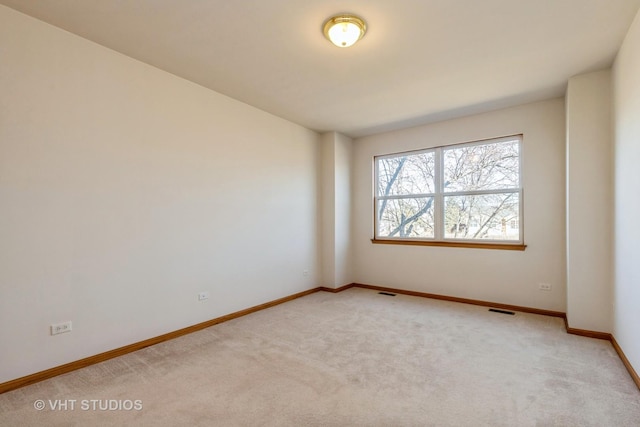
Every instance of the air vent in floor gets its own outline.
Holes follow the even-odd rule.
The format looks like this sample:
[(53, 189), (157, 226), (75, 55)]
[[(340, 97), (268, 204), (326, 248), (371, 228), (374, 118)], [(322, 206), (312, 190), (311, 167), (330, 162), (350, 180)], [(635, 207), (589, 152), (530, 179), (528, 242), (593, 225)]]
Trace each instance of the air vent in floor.
[(490, 308), (492, 309), (489, 309), (490, 312), (494, 312), (498, 313), (511, 315), (515, 315), (515, 313), (511, 311), (496, 309)]
[(396, 296), (396, 294), (387, 292), (379, 292), (377, 293), (381, 295), (392, 296)]

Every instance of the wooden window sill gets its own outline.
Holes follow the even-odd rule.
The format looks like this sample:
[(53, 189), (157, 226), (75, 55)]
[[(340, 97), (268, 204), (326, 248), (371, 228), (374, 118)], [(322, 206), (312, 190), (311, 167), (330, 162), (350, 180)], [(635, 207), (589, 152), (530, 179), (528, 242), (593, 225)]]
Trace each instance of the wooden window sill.
[(461, 248), (488, 249), (503, 250), (524, 251), (527, 245), (523, 244), (493, 243), (481, 243), (461, 242), (439, 241), (407, 240), (375, 239), (371, 239), (371, 243), (378, 244), (405, 245), (426, 246), (452, 247)]

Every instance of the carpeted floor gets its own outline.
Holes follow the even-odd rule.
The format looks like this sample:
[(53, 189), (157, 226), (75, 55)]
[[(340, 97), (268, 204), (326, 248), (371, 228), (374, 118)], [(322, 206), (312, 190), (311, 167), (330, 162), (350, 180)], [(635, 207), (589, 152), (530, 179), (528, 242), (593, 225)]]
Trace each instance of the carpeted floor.
[(512, 316), (488, 312), (488, 308), (406, 296), (383, 296), (374, 291), (354, 288), (337, 294), (320, 292), (72, 373), (0, 395), (0, 425), (5, 426), (182, 426), (634, 426), (640, 426), (640, 393), (609, 342), (565, 334), (562, 319), (521, 313)]

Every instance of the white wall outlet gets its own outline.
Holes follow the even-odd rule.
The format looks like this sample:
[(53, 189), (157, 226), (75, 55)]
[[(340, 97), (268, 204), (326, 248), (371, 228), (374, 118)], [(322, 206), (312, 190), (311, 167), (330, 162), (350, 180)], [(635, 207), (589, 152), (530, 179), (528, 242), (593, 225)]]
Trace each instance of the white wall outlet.
[(208, 291), (198, 292), (198, 301), (201, 301), (208, 300), (210, 296), (210, 292)]
[(64, 322), (50, 325), (50, 327), (51, 335), (55, 335), (63, 333), (70, 332), (72, 329), (72, 322), (70, 321), (66, 321), (68, 322)]
[(303, 276), (307, 277), (309, 274), (309, 270), (305, 269), (304, 271), (303, 269)]
[(539, 283), (539, 289), (543, 291), (551, 291), (552, 289), (552, 285), (547, 283)]

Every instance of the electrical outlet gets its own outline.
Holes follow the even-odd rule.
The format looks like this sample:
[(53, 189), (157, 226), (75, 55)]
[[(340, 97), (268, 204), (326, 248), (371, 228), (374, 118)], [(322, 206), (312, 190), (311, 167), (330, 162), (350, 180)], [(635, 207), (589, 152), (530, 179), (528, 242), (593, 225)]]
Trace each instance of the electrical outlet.
[(68, 322), (64, 322), (50, 325), (50, 327), (51, 335), (55, 335), (63, 333), (70, 332), (72, 329), (72, 322), (70, 321), (66, 321)]
[(210, 295), (209, 291), (198, 292), (198, 301), (202, 301), (207, 300), (209, 299)]
[(539, 290), (546, 291), (551, 291), (552, 289), (552, 288), (551, 284), (545, 283), (539, 283)]
[(304, 270), (303, 271), (303, 276), (307, 277), (309, 275), (309, 271), (306, 269)]

